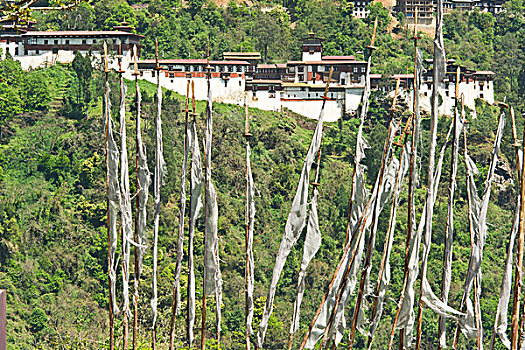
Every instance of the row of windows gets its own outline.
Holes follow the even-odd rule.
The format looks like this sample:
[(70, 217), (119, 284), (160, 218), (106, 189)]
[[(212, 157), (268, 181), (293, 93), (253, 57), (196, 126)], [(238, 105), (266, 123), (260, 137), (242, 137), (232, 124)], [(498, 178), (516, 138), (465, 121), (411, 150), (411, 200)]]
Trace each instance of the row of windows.
[[(117, 44), (119, 40), (115, 39), (110, 40), (98, 39), (100, 40), (95, 39), (91, 39), (90, 41), (89, 39), (89, 44), (96, 44), (97, 42), (102, 43), (105, 41), (109, 43)], [(55, 45), (59, 45), (59, 40), (57, 39), (52, 40), (44, 39), (42, 44), (47, 45), (51, 43), (51, 42)], [(38, 44), (37, 43), (37, 39), (36, 38), (32, 38), (29, 40), (29, 44), (34, 45)], [(67, 39), (63, 41), (65, 45), (69, 45), (71, 40)], [(82, 39), (82, 44), (88, 44), (88, 40), (86, 39)]]

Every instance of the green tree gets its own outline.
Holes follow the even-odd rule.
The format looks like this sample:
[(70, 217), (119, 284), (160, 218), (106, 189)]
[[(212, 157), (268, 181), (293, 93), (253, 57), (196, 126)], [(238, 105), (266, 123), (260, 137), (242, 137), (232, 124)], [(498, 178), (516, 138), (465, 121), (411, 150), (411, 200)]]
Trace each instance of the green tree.
[(72, 67), (76, 74), (78, 79), (78, 84), (77, 103), (83, 107), (82, 109), (90, 102), (91, 98), (90, 82), (93, 72), (93, 68), (91, 60), (88, 54), (84, 56), (78, 51), (72, 63)]
[(45, 110), (49, 105), (52, 98), (51, 93), (51, 88), (46, 74), (42, 71), (38, 71), (27, 74), (21, 87), (21, 95), (23, 103), (23, 108), (28, 111), (33, 110)]

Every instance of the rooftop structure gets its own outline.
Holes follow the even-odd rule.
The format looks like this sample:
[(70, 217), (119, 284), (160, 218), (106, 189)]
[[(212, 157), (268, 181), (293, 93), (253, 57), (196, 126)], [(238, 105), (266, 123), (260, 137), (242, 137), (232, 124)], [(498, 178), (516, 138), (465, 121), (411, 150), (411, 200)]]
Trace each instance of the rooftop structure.
[(244, 60), (249, 62), (252, 64), (256, 64), (260, 62), (261, 60), (261, 54), (258, 52), (224, 52), (223, 55), (223, 59), (226, 60)]
[(34, 31), (30, 30), (24, 32), (3, 30), (0, 34), (0, 47), (22, 63), (23, 69), (34, 68), (47, 64), (52, 64), (56, 62), (67, 63), (71, 62), (77, 52), (84, 54), (89, 52), (95, 56), (100, 56), (103, 42), (107, 43), (110, 50), (116, 53), (121, 45), (122, 55), (128, 59), (130, 58), (132, 47), (136, 44), (140, 53), (141, 46), (140, 41), (144, 36), (132, 33), (133, 29), (128, 23), (123, 23), (111, 31)]
[[(436, 1), (434, 0), (399, 0), (396, 6), (397, 11), (402, 12), (405, 16), (408, 24), (414, 24), (415, 9), (418, 8), (418, 24), (425, 25), (429, 25), (433, 24), (433, 12), (435, 11)], [(465, 11), (470, 12), (478, 9), (482, 12), (486, 12), (494, 14), (500, 13), (503, 9), (504, 0), (444, 0), (443, 5), (445, 13), (449, 13), (453, 10)]]

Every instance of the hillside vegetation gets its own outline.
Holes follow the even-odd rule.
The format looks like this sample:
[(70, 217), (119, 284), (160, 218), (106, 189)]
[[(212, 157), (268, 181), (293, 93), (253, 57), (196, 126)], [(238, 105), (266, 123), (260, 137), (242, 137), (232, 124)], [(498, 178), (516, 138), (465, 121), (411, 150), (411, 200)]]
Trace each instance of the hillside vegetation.
[[(80, 56), (75, 64), (22, 72), (19, 65), (9, 58), (0, 63), (0, 286), (8, 290), (8, 336), (11, 349), (98, 349), (107, 347), (107, 250), (105, 188), (105, 157), (102, 109), (103, 77), (99, 70), (90, 71)], [(266, 14), (257, 7), (232, 4), (223, 9), (205, 1), (153, 0), (146, 9), (133, 9), (135, 2), (100, 0), (65, 13), (34, 14), (41, 29), (104, 29), (126, 20), (135, 25), (137, 33), (145, 35), (145, 57), (152, 57), (155, 37), (159, 40), (162, 57), (203, 57), (208, 36), (211, 40), (212, 57), (219, 58), (223, 51), (261, 51), (268, 61), (279, 61), (298, 57), (299, 39), (311, 30), (326, 38), (325, 54), (361, 54), (371, 35), (371, 21), (353, 20), (346, 1), (290, 1), (275, 3), (288, 7), (288, 12), (278, 8)], [(260, 320), (276, 255), (306, 151), (315, 126), (314, 122), (293, 114), (250, 110), (253, 139), (252, 165), (257, 189), (255, 237), (255, 328)], [(218, 190), (220, 250), (224, 284), (222, 349), (244, 349), (244, 138), (244, 111), (238, 106), (216, 104), (212, 161), (214, 182)], [(482, 13), (463, 14), (455, 12), (444, 17), (447, 55), (472, 68), (495, 71), (497, 99), (505, 98), (520, 111), (524, 104), (525, 80), (525, 6), (523, 0), (509, 0), (504, 13), (495, 18)], [(296, 347), (317, 308), (341, 254), (345, 233), (357, 120), (348, 117), (326, 125), (322, 148), (319, 214), (323, 238), (322, 247), (309, 267)], [(182, 97), (165, 90), (163, 105), (164, 152), (168, 167), (167, 183), (162, 189), (159, 261), (159, 348), (166, 348), (175, 264), (175, 246), (178, 223), (183, 130)], [(516, 192), (512, 183), (496, 185), (489, 208), (487, 241), (483, 264), (483, 289), (481, 302), (486, 346), (493, 326)], [(266, 340), (266, 349), (282, 350), (287, 340), (303, 243), (302, 237), (284, 267)], [(409, 72), (413, 64), (412, 32), (400, 28), (399, 40), (387, 33), (388, 12), (376, 3), (370, 10), (381, 19), (373, 70), (384, 74)], [(458, 308), (470, 252), (464, 168), (461, 162), (458, 175), (453, 273), (450, 303)], [(385, 349), (401, 287), (406, 227), (406, 191), (402, 193), (392, 257), (392, 279), (382, 322), (375, 339), (374, 348)], [(477, 119), (469, 120), (469, 150), (481, 169), (476, 182), (482, 190), (498, 116), (497, 108), (478, 102)], [(389, 102), (380, 92), (374, 93), (365, 133), (371, 145), (366, 158), (368, 185), (372, 184), (377, 174), (386, 131)], [(449, 169), (448, 150), (435, 213), (433, 244), (429, 264), (429, 279), (435, 290), (440, 290), (446, 207), (446, 181)], [(150, 169), (154, 167), (155, 86), (142, 81), (144, 129)], [(149, 349), (151, 257), (148, 252), (141, 282), (140, 317), (140, 341), (142, 349)], [(197, 317), (196, 324), (200, 325), (203, 227), (201, 220), (196, 235)], [(502, 149), (504, 176), (513, 176), (514, 157), (510, 127), (506, 128)], [(130, 159), (134, 159), (134, 86), (128, 81), (128, 147)], [(437, 317), (426, 310), (423, 324), (424, 348), (432, 349), (437, 332)], [(389, 208), (385, 209), (380, 219), (374, 262), (376, 270), (383, 248)], [(423, 119), (421, 183), (425, 183), (428, 148), (428, 119)], [(204, 102), (197, 102), (199, 137), (204, 137)], [(111, 73), (113, 114), (115, 118), (118, 95), (117, 76)], [(183, 349), (185, 327), (183, 316), (177, 320), (178, 349)], [(431, 57), (432, 39), (424, 36), (420, 42), (426, 57)], [(441, 118), (439, 139), (442, 144), (450, 120)], [(422, 211), (425, 188), (417, 191), (417, 213)], [(459, 349), (472, 349), (474, 342), (461, 338)], [(184, 304), (187, 268), (184, 262), (182, 284)], [(523, 131), (523, 120), (518, 112), (518, 135)], [(358, 337), (355, 349), (364, 348), (364, 339)], [(135, 170), (132, 165), (129, 173), (134, 187)], [(448, 335), (452, 334), (455, 325), (448, 321)], [(151, 219), (154, 205), (150, 199), (148, 214)], [(116, 335), (122, 334), (119, 316)], [(214, 332), (211, 315), (207, 327)], [(151, 243), (151, 220), (147, 234)], [(498, 341), (496, 349), (504, 349)]]
[[(100, 82), (103, 76), (97, 70), (90, 80), (92, 95), (84, 107), (85, 113), (73, 113), (71, 106), (78, 96), (78, 78), (71, 66), (59, 66), (23, 73), (17, 63), (9, 59), (0, 63), (1, 78), (18, 77), (8, 88), (20, 91), (19, 110), (3, 117), (0, 156), (2, 190), (0, 194), (0, 285), (8, 290), (8, 334), (12, 349), (101, 348), (107, 343), (107, 247), (105, 223), (105, 186), (104, 139)], [(256, 310), (254, 324), (258, 325), (263, 309), (272, 269), (304, 157), (315, 125), (313, 121), (292, 114), (250, 110), (253, 139), (253, 172), (257, 189), (255, 251), (256, 275)], [(244, 339), (244, 171), (243, 110), (237, 106), (216, 104), (212, 162), (213, 178), (218, 190), (220, 251), (224, 283), (223, 320), (223, 349), (242, 349)], [(340, 256), (344, 240), (357, 121), (346, 118), (326, 125), (322, 151), (319, 214), (323, 239), (322, 247), (309, 268), (298, 341), (312, 318)], [(159, 267), (160, 281), (159, 347), (166, 348), (175, 264), (176, 229), (178, 225), (180, 173), (183, 129), (182, 98), (166, 91), (163, 103), (164, 149), (169, 175), (162, 191)], [(484, 276), (482, 306), (486, 331), (492, 326), (498, 293), (515, 192), (512, 186), (493, 196), (489, 217), (489, 232), (483, 268)], [(287, 337), (302, 250), (302, 238), (284, 268), (267, 337), (267, 349), (283, 349)], [(459, 304), (470, 251), (464, 175), (460, 165), (459, 196), (456, 206), (456, 236), (451, 299), (454, 306)], [(384, 348), (401, 286), (406, 224), (406, 198), (403, 194), (392, 258), (393, 276), (384, 318), (376, 338), (377, 348)], [(480, 167), (479, 188), (483, 181), (497, 116), (493, 108), (480, 104), (477, 118), (470, 123), (471, 152)], [(386, 134), (387, 100), (380, 94), (375, 94), (371, 105), (366, 133), (371, 145), (367, 160), (369, 185), (373, 183), (379, 167), (379, 157)], [(438, 288), (440, 283), (446, 201), (441, 198), (436, 207), (435, 226), (429, 273), (430, 281)], [(150, 169), (154, 168), (154, 144), (155, 86), (141, 81), (143, 92), (144, 129)], [(141, 282), (140, 316), (141, 348), (149, 349), (151, 256), (148, 252)], [(134, 157), (134, 90), (130, 84), (127, 113), (130, 157)], [(201, 291), (203, 227), (200, 221), (195, 246), (198, 296)], [(431, 342), (437, 332), (436, 317), (425, 311), (424, 332), (426, 341)], [(374, 262), (376, 267), (383, 247), (387, 218), (382, 214)], [(178, 348), (182, 348), (185, 326), (183, 316), (177, 320)], [(198, 133), (203, 136), (205, 103), (199, 102)], [(510, 132), (507, 128), (503, 158), (512, 159)], [(117, 99), (116, 75), (111, 74), (113, 99)], [(418, 193), (418, 213), (422, 210), (424, 192), (422, 188)], [(184, 304), (187, 270), (184, 262), (182, 282)], [(24, 92), (33, 85), (42, 91), (37, 94)], [(472, 343), (461, 339), (460, 348), (469, 349)], [(443, 118), (440, 130), (446, 130), (449, 120)], [(208, 321), (208, 330), (214, 330), (212, 316)], [(200, 317), (200, 304), (197, 300), (197, 325)], [(152, 218), (153, 206), (150, 200), (148, 212)], [(440, 193), (444, 196), (446, 183), (442, 183)], [(425, 174), (425, 156), (420, 174)], [(121, 334), (119, 317), (116, 334)], [(356, 349), (364, 343), (359, 337)], [(134, 179), (133, 166), (129, 174)], [(149, 243), (152, 234), (150, 220)]]

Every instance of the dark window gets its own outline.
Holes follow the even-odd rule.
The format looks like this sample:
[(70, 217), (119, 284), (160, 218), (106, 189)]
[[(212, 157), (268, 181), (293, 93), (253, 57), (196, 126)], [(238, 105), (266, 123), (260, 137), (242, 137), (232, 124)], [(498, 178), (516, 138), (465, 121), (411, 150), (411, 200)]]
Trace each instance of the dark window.
[(15, 56), (18, 56), (18, 52), (19, 52), (17, 47), (16, 49), (15, 47)]
[(341, 85), (346, 85), (346, 83), (345, 79), (341, 79)]
[(83, 39), (82, 42), (82, 44), (87, 44), (87, 40), (85, 39)]
[(48, 44), (48, 40), (44, 40), (44, 44)]
[(65, 40), (66, 45), (69, 45), (70, 44), (70, 40)]
[(54, 44), (57, 45), (58, 45), (58, 40), (54, 40)]
[(480, 94), (480, 98), (483, 99), (484, 97), (484, 95), (482, 94)]
[(58, 48), (53, 48), (52, 51), (53, 54), (58, 54)]
[(39, 54), (39, 50), (37, 48), (35, 51), (35, 54), (39, 55), (37, 54)]
[(304, 67), (300, 66), (299, 68), (298, 66), (298, 72), (304, 72)]
[(169, 78), (174, 78), (174, 73), (169, 73)]
[(152, 77), (155, 77), (155, 71), (152, 71), (151, 73)]

